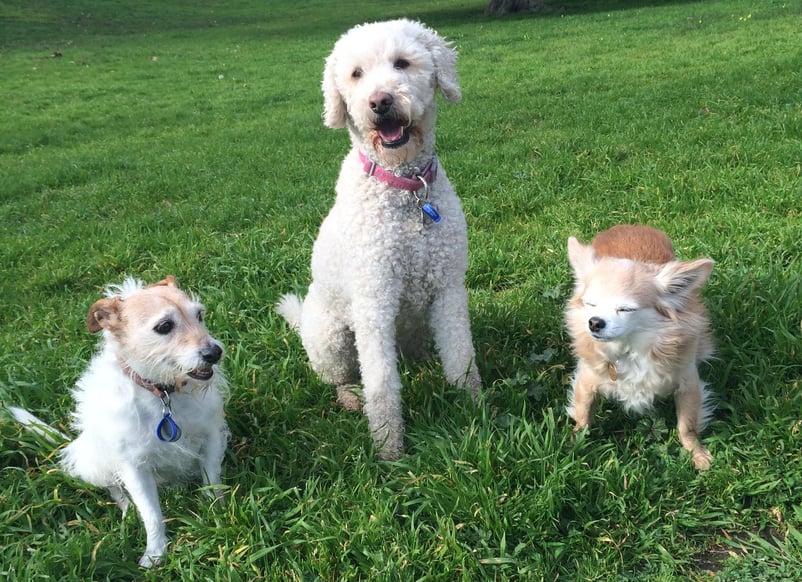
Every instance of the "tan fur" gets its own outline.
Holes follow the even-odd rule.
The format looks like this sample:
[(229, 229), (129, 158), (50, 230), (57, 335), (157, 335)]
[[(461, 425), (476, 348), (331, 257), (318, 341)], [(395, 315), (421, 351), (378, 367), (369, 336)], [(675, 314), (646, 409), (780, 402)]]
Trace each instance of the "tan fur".
[[(169, 350), (177, 359), (185, 354), (194, 354), (215, 342), (210, 336), (203, 322), (201, 306), (192, 300), (178, 287), (175, 277), (169, 275), (163, 280), (147, 286), (136, 293), (124, 298), (118, 295), (98, 300), (88, 311), (86, 322), (89, 331), (94, 334), (106, 329), (118, 343), (121, 351), (135, 360), (140, 357), (143, 361), (148, 360), (154, 337), (153, 329), (161, 316), (171, 319), (179, 332), (171, 336)], [(184, 365), (175, 364), (177, 375), (171, 378), (159, 378), (161, 382), (175, 383), (176, 388), (198, 384), (185, 374), (193, 371)]]
[[(685, 262), (673, 260), (673, 247), (664, 232), (646, 226), (620, 226), (600, 234), (591, 245), (583, 245), (571, 236), (568, 243), (569, 257), (576, 279), (575, 291), (567, 306), (566, 319), (577, 364), (568, 410), (579, 430), (591, 423), (593, 406), (598, 394), (617, 399), (628, 411), (647, 412), (656, 398), (674, 395), (677, 410), (679, 438), (684, 448), (691, 452), (694, 465), (699, 469), (709, 468), (712, 457), (697, 437), (711, 411), (705, 405), (705, 390), (697, 371), (698, 364), (711, 356), (713, 348), (707, 313), (699, 294), (713, 267), (713, 260), (707, 259)], [(600, 256), (597, 251), (597, 244), (604, 254)]]
[(617, 225), (596, 235), (591, 243), (598, 257), (608, 256), (631, 259), (637, 261), (662, 264), (676, 259), (671, 239), (663, 232), (648, 225)]

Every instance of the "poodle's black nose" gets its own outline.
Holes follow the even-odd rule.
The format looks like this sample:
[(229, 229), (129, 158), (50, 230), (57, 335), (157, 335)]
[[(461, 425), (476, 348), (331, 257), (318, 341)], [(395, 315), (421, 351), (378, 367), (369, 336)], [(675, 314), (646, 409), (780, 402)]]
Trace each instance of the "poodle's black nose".
[(378, 115), (382, 115), (387, 113), (394, 103), (394, 99), (391, 94), (384, 92), (376, 92), (370, 96), (369, 103), (371, 110)]
[(220, 359), (222, 355), (223, 351), (220, 345), (216, 343), (210, 343), (201, 350), (200, 355), (204, 362), (211, 364), (217, 363)]
[(599, 317), (594, 316), (590, 318), (588, 322), (588, 326), (591, 332), (596, 332), (600, 331), (605, 328), (606, 324), (605, 320)]

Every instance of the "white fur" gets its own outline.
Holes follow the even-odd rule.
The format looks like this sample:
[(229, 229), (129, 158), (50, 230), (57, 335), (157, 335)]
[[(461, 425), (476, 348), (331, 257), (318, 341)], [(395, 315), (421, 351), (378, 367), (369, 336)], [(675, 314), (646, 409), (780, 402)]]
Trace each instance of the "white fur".
[[(147, 568), (158, 563), (167, 546), (164, 520), (159, 502), (157, 486), (198, 479), (208, 486), (220, 485), (222, 461), (228, 436), (223, 409), (226, 382), (218, 365), (213, 365), (214, 375), (207, 381), (195, 380), (185, 374), (199, 368), (209, 368), (200, 351), (209, 346), (222, 347), (208, 333), (200, 318), (203, 307), (175, 287), (166, 285), (144, 288), (140, 281), (128, 278), (122, 285), (109, 287), (106, 300), (99, 301), (93, 308), (102, 304), (106, 315), (118, 325), (104, 328), (99, 349), (72, 391), (76, 406), (72, 416), (72, 427), (79, 435), (60, 452), (63, 471), (94, 486), (106, 487), (124, 513), (131, 499), (137, 507), (147, 532), (147, 546), (139, 564)], [(139, 376), (158, 382), (175, 382), (179, 389), (171, 395), (172, 417), (181, 430), (180, 440), (162, 443), (156, 436), (156, 427), (163, 417), (163, 403), (159, 397), (133, 380), (120, 361), (125, 361)], [(53, 430), (25, 411), (16, 408), (13, 412), (19, 421), (40, 432)], [(153, 327), (166, 318), (175, 320), (175, 329), (169, 334), (157, 334)], [(122, 311), (115, 315), (110, 311), (118, 308)], [(93, 321), (93, 310), (88, 317)]]
[[(314, 370), (326, 381), (338, 385), (342, 403), (352, 384), (362, 379), (365, 413), (374, 439), (384, 459), (398, 458), (404, 448), (400, 377), (397, 370), (397, 351), (420, 356), (432, 334), (448, 381), (466, 388), (475, 398), (482, 383), (475, 365), (464, 279), (468, 263), (467, 227), (460, 203), (442, 167), (432, 185), (429, 199), (443, 218), (437, 225), (422, 217), (413, 195), (364, 174), (358, 151), (399, 176), (424, 167), (434, 154), (435, 95), (438, 88), (449, 102), (460, 98), (455, 65), (457, 55), (441, 37), (421, 24), (404, 19), (356, 26), (339, 39), (326, 62), (323, 85), (326, 124), (333, 128), (348, 126), (353, 148), (345, 158), (336, 187), (336, 202), (321, 226), (312, 254), (312, 281), (304, 301), (293, 295), (284, 296), (276, 308), (299, 333)], [(377, 128), (380, 120), (369, 104), (376, 95), (390, 96), (394, 104), (389, 115), (402, 120), (412, 138), (402, 147), (386, 147)]]

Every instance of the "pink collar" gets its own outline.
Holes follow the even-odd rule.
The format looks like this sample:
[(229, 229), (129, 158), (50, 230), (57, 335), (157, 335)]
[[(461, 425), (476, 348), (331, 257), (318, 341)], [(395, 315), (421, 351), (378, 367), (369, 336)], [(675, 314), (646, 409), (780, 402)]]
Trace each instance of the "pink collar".
[(136, 384), (144, 388), (159, 398), (164, 398), (165, 394), (170, 394), (176, 391), (176, 386), (157, 383), (143, 378), (126, 363), (122, 359), (118, 358), (118, 361), (122, 368), (124, 373)]
[(373, 177), (395, 188), (412, 192), (417, 191), (431, 183), (436, 179), (437, 171), (437, 160), (435, 154), (422, 171), (415, 173), (412, 178), (406, 177), (398, 176), (371, 161), (362, 151), (359, 151), (359, 158), (362, 163), (365, 174)]

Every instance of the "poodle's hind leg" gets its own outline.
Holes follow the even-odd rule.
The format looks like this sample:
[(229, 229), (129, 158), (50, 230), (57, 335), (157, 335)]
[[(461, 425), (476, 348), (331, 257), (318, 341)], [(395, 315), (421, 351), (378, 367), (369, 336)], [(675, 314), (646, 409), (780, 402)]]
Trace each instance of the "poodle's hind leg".
[(301, 339), (313, 369), (323, 381), (340, 386), (354, 384), (359, 381), (359, 366), (354, 335), (346, 320), (320, 300), (312, 285), (304, 302), (300, 327)]

